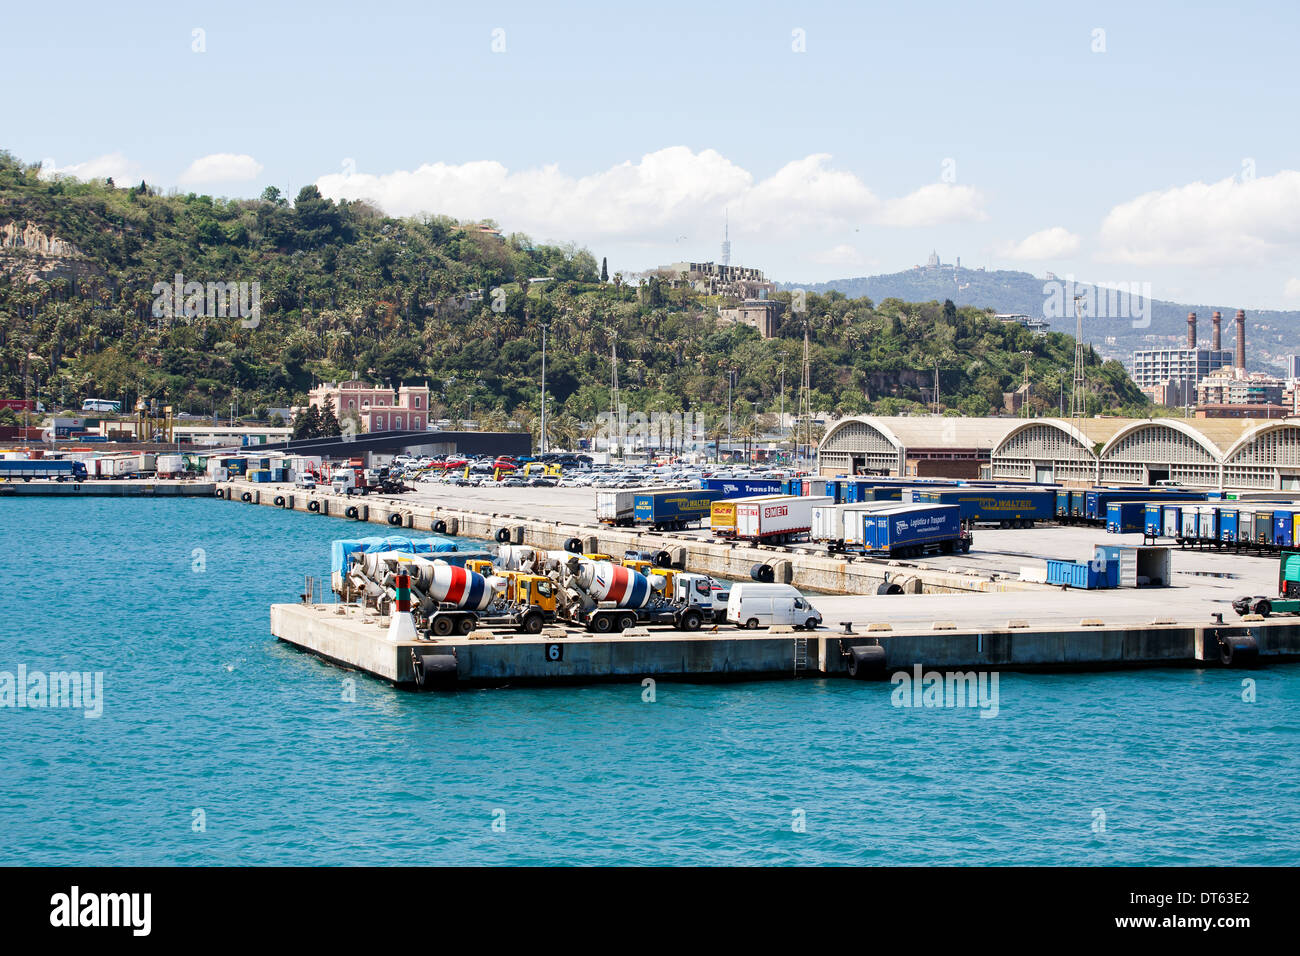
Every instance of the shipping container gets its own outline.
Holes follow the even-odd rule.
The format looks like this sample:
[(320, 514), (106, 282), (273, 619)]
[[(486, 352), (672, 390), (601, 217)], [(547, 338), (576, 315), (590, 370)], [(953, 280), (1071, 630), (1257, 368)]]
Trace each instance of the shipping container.
[(735, 537), (739, 540), (773, 542), (783, 542), (805, 537), (811, 529), (811, 514), (814, 507), (831, 504), (831, 498), (824, 496), (788, 496), (783, 498), (742, 501), (737, 503), (735, 514)]
[(1064, 489), (1058, 489), (1055, 493), (1055, 514), (1058, 519), (1066, 519), (1070, 517), (1070, 509), (1071, 491)]
[(713, 503), (726, 497), (722, 489), (692, 489), (690, 490), (644, 492), (635, 496), (633, 504), (634, 523), (649, 526), (656, 530), (678, 530), (697, 523), (709, 517)]
[(955, 505), (920, 504), (916, 505), (900, 505), (862, 514), (851, 526), (846, 520), (846, 547), (860, 547), (865, 553), (901, 556), (920, 553), (929, 550), (950, 553), (957, 550), (968, 550), (967, 538), (963, 538), (959, 508)]
[(1075, 588), (1086, 589), (1113, 588), (1117, 586), (1119, 571), (1118, 562), (1089, 561), (1083, 562), (1047, 559), (1047, 583), (1053, 585), (1062, 585)]
[(1183, 505), (1181, 509), (1181, 520), (1180, 524), (1181, 536), (1184, 540), (1194, 541), (1198, 539), (1200, 530), (1199, 521), (1199, 506)]

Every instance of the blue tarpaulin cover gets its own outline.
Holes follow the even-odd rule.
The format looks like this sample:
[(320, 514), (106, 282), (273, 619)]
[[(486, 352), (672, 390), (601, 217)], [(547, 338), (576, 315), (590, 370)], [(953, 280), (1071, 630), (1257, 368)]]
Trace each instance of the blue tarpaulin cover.
[(387, 551), (398, 551), (416, 554), (437, 554), (441, 556), (458, 551), (457, 543), (445, 537), (434, 537), (415, 539), (403, 536), (375, 536), (357, 539), (346, 539), (334, 540), (331, 545), (331, 572), (340, 572), (344, 570), (350, 554), (355, 552), (372, 553)]

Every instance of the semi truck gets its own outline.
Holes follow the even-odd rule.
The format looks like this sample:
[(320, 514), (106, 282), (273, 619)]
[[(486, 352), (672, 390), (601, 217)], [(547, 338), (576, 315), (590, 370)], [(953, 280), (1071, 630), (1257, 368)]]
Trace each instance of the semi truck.
[(0, 461), (0, 479), (29, 482), (34, 479), (62, 482), (67, 480), (82, 481), (87, 480), (88, 472), (84, 462), (74, 460), (10, 459)]
[(635, 501), (639, 495), (668, 492), (688, 492), (692, 489), (682, 487), (666, 489), (662, 488), (643, 487), (639, 488), (596, 491), (596, 517), (600, 523), (614, 526), (629, 527), (635, 525)]
[(726, 496), (722, 490), (694, 489), (695, 490), (645, 492), (636, 495), (633, 500), (634, 524), (648, 526), (656, 531), (683, 529), (691, 525), (696, 525), (710, 517), (712, 504)]
[(1267, 617), (1275, 613), (1300, 614), (1300, 551), (1285, 549), (1280, 552), (1279, 560), (1277, 597), (1259, 596), (1242, 596), (1232, 602), (1232, 606), (1239, 615), (1252, 613)]
[(864, 554), (906, 557), (931, 552), (944, 553), (969, 552), (972, 544), (972, 534), (962, 527), (958, 506), (922, 504), (898, 506), (862, 514), (861, 520), (846, 528), (846, 547), (860, 549)]
[(736, 533), (736, 510), (742, 504), (753, 502), (788, 497), (780, 494), (763, 494), (738, 498), (725, 499), (712, 503), (710, 514), (710, 530), (716, 536), (726, 538), (734, 537)]
[(846, 526), (862, 521), (860, 515), (898, 506), (898, 502), (884, 501), (862, 501), (853, 504), (819, 505), (812, 508), (811, 527), (808, 538), (812, 541), (824, 543), (830, 553), (844, 552), (846, 545)]

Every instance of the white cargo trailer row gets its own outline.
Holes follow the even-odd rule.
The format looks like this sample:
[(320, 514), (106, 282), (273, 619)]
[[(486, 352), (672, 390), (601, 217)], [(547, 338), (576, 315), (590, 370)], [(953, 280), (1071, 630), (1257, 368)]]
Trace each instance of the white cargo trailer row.
[(738, 502), (736, 506), (736, 537), (742, 540), (776, 542), (787, 541), (807, 535), (811, 529), (813, 508), (830, 505), (834, 500), (828, 496), (785, 496)]

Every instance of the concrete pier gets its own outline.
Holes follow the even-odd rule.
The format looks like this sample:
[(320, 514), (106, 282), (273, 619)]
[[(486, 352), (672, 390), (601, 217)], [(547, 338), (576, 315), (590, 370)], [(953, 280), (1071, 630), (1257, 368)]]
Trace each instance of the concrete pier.
[(429, 506), (380, 495), (346, 496), (320, 490), (307, 492), (275, 485), (230, 481), (217, 484), (215, 492), (232, 501), (278, 507), (385, 526), (393, 529), (436, 533), (440, 521), (447, 534), (493, 540), (504, 530), (512, 543), (559, 551), (572, 537), (583, 541), (583, 551), (606, 553), (619, 557), (628, 549), (665, 550), (679, 555), (691, 570), (729, 579), (748, 579), (753, 564), (772, 563), (776, 580), (805, 589), (835, 594), (873, 594), (887, 578), (908, 593), (1020, 592), (1044, 590), (1045, 586), (1021, 581), (1011, 576), (963, 574), (870, 558), (820, 554), (798, 547), (754, 546), (671, 533), (612, 528), (591, 522), (549, 521), (533, 516)]
[(702, 682), (848, 676), (852, 648), (877, 645), (885, 652), (874, 680), (919, 666), (927, 670), (1067, 671), (1128, 669), (1139, 667), (1224, 667), (1220, 638), (1250, 637), (1258, 649), (1258, 663), (1300, 660), (1300, 619), (1220, 625), (1150, 625), (1139, 628), (1056, 628), (1044, 630), (954, 630), (941, 633), (908, 626), (886, 633), (803, 632), (780, 628), (752, 632), (722, 626), (717, 632), (685, 632), (638, 628), (620, 635), (593, 635), (575, 629), (549, 628), (540, 635), (480, 631), (470, 636), (392, 643), (386, 639), (388, 619), (356, 606), (280, 604), (271, 607), (271, 632), (280, 640), (350, 669), (363, 671), (400, 687), (417, 686), (412, 653), (453, 657), (454, 669), (441, 686), (454, 687), (641, 681), (646, 678)]
[(64, 481), (41, 480), (0, 482), (0, 496), (112, 497), (210, 497), (215, 493), (216, 484), (212, 482), (187, 480), (135, 479)]

